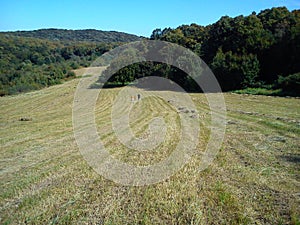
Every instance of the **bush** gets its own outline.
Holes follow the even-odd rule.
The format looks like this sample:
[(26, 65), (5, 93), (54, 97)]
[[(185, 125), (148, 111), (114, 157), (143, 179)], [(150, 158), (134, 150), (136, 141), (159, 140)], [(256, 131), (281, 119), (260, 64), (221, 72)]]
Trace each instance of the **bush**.
[(300, 95), (300, 73), (294, 73), (296, 74), (292, 74), (286, 77), (280, 76), (279, 77), (277, 81), (277, 87), (282, 88), (283, 91), (286, 92), (293, 93), (297, 95)]
[(282, 91), (281, 89), (271, 90), (272, 89), (260, 88), (245, 88), (247, 89), (233, 91), (233, 93), (242, 94), (246, 94), (259, 95), (274, 96), (281, 95)]

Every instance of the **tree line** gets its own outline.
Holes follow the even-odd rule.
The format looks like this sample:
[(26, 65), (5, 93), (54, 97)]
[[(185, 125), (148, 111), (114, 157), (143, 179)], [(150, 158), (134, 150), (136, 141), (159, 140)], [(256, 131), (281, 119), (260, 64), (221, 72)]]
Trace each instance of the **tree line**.
[[(300, 10), (289, 11), (286, 7), (277, 7), (248, 15), (235, 17), (223, 16), (216, 22), (207, 26), (198, 25), (194, 23), (190, 25), (182, 25), (176, 28), (155, 29), (152, 33), (150, 40), (160, 40), (178, 44), (191, 50), (205, 61), (213, 71), (223, 91), (229, 91), (243, 89), (267, 89), (269, 94), (300, 95)], [(91, 30), (74, 31), (49, 29), (28, 32), (0, 32), (0, 95), (13, 94), (37, 89), (59, 83), (64, 80), (73, 78), (75, 74), (71, 70), (81, 67), (86, 67), (100, 55), (123, 43), (117, 42), (98, 42), (104, 38), (104, 33)], [(134, 81), (135, 79), (146, 76), (161, 76), (173, 80), (188, 91), (202, 91), (190, 77), (178, 68), (165, 64), (153, 62), (143, 62), (124, 67), (115, 73), (108, 81), (106, 86), (124, 85)], [(107, 40), (122, 40), (126, 42), (139, 39), (137, 36), (127, 36), (117, 32), (108, 32)], [(122, 58), (123, 62), (135, 56), (134, 50), (126, 53)], [(104, 74), (109, 74), (119, 62), (113, 61)], [(182, 56), (179, 60), (189, 60)]]
[[(251, 15), (245, 16), (239, 16), (232, 18), (228, 16), (221, 17), (217, 22), (207, 26), (202, 26), (195, 24), (180, 26), (174, 29), (169, 28), (159, 29), (155, 29), (152, 33), (150, 39), (155, 40), (160, 40), (175, 43), (190, 49), (204, 60), (210, 67), (218, 80), (223, 91), (228, 91), (251, 88), (262, 88), (272, 90), (281, 90), (273, 93), (282, 94), (299, 95), (300, 85), (300, 10), (289, 11), (286, 7), (278, 7), (264, 10), (257, 14), (254, 11)], [(143, 74), (170, 77), (181, 85), (187, 90), (195, 90), (195, 87), (191, 83), (186, 74), (179, 70), (170, 66), (147, 62), (136, 65), (129, 66), (119, 71), (109, 81), (113, 83), (125, 84), (131, 82)]]

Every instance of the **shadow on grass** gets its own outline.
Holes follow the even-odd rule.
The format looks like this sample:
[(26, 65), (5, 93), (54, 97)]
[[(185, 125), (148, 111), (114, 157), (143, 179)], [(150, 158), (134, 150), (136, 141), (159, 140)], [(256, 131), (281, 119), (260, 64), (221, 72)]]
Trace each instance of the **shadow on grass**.
[(281, 156), (282, 159), (289, 162), (293, 163), (298, 164), (300, 163), (300, 155), (298, 154), (289, 154), (291, 155), (287, 155)]
[(203, 92), (200, 87), (192, 89), (192, 90), (186, 87), (178, 85), (177, 83), (170, 80), (158, 83), (154, 83), (150, 81), (148, 84), (147, 78), (145, 79), (144, 77), (144, 82), (133, 82), (122, 84), (123, 83), (108, 82), (104, 84), (104, 85), (100, 83), (95, 83), (93, 84), (88, 88), (93, 89), (98, 89), (102, 88), (105, 89), (118, 88), (128, 86), (135, 87), (140, 89), (144, 89), (146, 91), (169, 91), (182, 92), (184, 91), (188, 93), (203, 93)]
[(231, 92), (239, 94), (243, 94), (260, 95), (271, 96), (288, 97), (299, 97), (300, 95), (300, 91), (298, 90), (288, 90), (290, 91), (280, 89), (276, 89), (258, 88), (247, 88), (245, 89), (239, 90), (235, 90), (231, 91)]
[(119, 83), (113, 83), (107, 82), (109, 83), (105, 83), (104, 85), (100, 83), (95, 83), (89, 86), (89, 89), (103, 89), (101, 88), (105, 89), (118, 88), (128, 86), (134, 86), (134, 84), (130, 83), (123, 84)]
[[(130, 86), (142, 89), (149, 91), (175, 91), (182, 92), (182, 89), (177, 87), (176, 83), (170, 80), (167, 86), (164, 84), (154, 84), (148, 85), (144, 83), (124, 83), (126, 84), (112, 82), (108, 82), (103, 85), (99, 83), (95, 83), (88, 88), (92, 89), (97, 89), (104, 88), (102, 89), (118, 88), (128, 86)], [(227, 91), (232, 92), (238, 94), (260, 95), (268, 96), (287, 97), (300, 97), (300, 93), (297, 91), (292, 92), (290, 91), (284, 91), (280, 89), (273, 90), (260, 88), (245, 88), (247, 89)], [(185, 86), (183, 86), (184, 91), (188, 93), (203, 93), (202, 88), (198, 87), (192, 89)], [(205, 92), (208, 93), (216, 93), (219, 91), (209, 90)]]

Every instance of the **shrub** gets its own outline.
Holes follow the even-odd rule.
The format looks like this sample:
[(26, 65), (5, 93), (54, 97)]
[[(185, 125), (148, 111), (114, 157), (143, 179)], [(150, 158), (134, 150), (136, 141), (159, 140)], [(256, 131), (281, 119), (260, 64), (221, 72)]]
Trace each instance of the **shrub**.
[(295, 94), (300, 95), (300, 73), (294, 73), (296, 74), (292, 74), (286, 77), (280, 76), (279, 77), (277, 81), (277, 87), (282, 88), (283, 91), (286, 92), (294, 93)]

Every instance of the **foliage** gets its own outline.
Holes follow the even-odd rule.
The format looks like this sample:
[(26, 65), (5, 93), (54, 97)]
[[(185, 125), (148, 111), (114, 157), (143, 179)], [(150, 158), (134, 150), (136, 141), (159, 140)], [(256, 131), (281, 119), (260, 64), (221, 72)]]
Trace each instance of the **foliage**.
[(282, 94), (282, 90), (278, 89), (272, 90), (273, 89), (259, 88), (247, 88), (245, 89), (232, 91), (235, 93), (242, 94), (260, 95), (275, 96), (280, 95)]
[(169, 28), (163, 29), (155, 29), (150, 38), (153, 39), (173, 42), (183, 46), (189, 48), (201, 57), (213, 70), (223, 90), (226, 91), (251, 87), (262, 87), (268, 83), (276, 89), (276, 81), (280, 78), (279, 82), (287, 79), (289, 84), (282, 87), (285, 91), (297, 92), (297, 81), (293, 78), (286, 78), (291, 74), (298, 73), (300, 69), (300, 10), (295, 10), (291, 12), (285, 7), (278, 7), (264, 10), (257, 14), (254, 12), (248, 16), (238, 16), (234, 18), (227, 16), (223, 16), (216, 23), (204, 27), (194, 24), (180, 26), (174, 29)]
[(283, 91), (286, 92), (291, 92), (291, 89), (293, 92), (289, 94), (295, 94), (299, 96), (300, 94), (300, 73), (297, 73), (290, 75), (286, 77), (280, 76), (279, 77), (277, 83), (277, 87), (282, 88)]
[(117, 44), (89, 43), (68, 43), (68, 45), (61, 42), (57, 42), (32, 38), (18, 37), (0, 33), (0, 96), (33, 90), (52, 85), (61, 83), (62, 80), (71, 78), (76, 75), (70, 71), (83, 66), (88, 66), (92, 60), (114, 47)]
[[(111, 87), (114, 83), (115, 86), (124, 85), (132, 82), (137, 79), (149, 76), (160, 76), (175, 82), (188, 91), (199, 91), (199, 89), (193, 80), (188, 78), (187, 74), (183, 71), (179, 69), (174, 66), (163, 63), (156, 62), (150, 61), (146, 61), (146, 58), (140, 58), (141, 54), (143, 56), (150, 55), (152, 50), (151, 46), (144, 45), (140, 42), (140, 46), (135, 46), (135, 48), (130, 48), (126, 51), (118, 54), (118, 57), (111, 62), (109, 67), (103, 72), (103, 76), (100, 77), (99, 82), (103, 83), (104, 81), (108, 82), (104, 85)], [(196, 71), (200, 72), (201, 68), (197, 66), (196, 62), (193, 63), (188, 56), (183, 55), (175, 59), (174, 63), (181, 66), (181, 68), (191, 71)], [(156, 57), (163, 57), (170, 50), (172, 56), (176, 54), (173, 54), (176, 49), (171, 49), (170, 46), (166, 45), (156, 52)], [(188, 63), (191, 68), (184, 68)], [(115, 68), (121, 68), (117, 72)], [(160, 88), (158, 87), (150, 87), (153, 88)]]
[(247, 55), (241, 55), (234, 54), (230, 51), (224, 54), (220, 48), (213, 60), (211, 67), (214, 71), (217, 78), (222, 85), (224, 91), (237, 89), (255, 86), (259, 70), (259, 62), (256, 56), (251, 54)]
[[(247, 16), (239, 16), (232, 18), (228, 16), (221, 17), (216, 23), (206, 26), (201, 26), (196, 24), (182, 25), (174, 29), (170, 28), (158, 28), (153, 31), (150, 39), (172, 42), (190, 49), (204, 60), (212, 69), (223, 91), (228, 91), (248, 88), (263, 88), (267, 85), (275, 90), (282, 89), (282, 94), (287, 93), (299, 96), (299, 81), (300, 63), (300, 10), (289, 11), (286, 7), (278, 7), (264, 10), (257, 14), (254, 12)], [(140, 40), (137, 36), (116, 32), (106, 32), (94, 30), (75, 30), (44, 29), (34, 31), (0, 32), (0, 95), (11, 94), (35, 89), (59, 83), (63, 80), (74, 76), (69, 70), (88, 66), (92, 61), (105, 52), (124, 42)], [(199, 87), (181, 69), (164, 64), (149, 62), (135, 64), (131, 59), (135, 57), (135, 50), (130, 50), (123, 57), (119, 58), (119, 62), (113, 62), (105, 73), (109, 74), (114, 67), (122, 65), (127, 66), (119, 71), (112, 71), (116, 74), (108, 80), (110, 84), (124, 85), (144, 76), (161, 76), (174, 81), (189, 91), (199, 91)], [(181, 65), (190, 60), (188, 56), (184, 55), (174, 60)], [(153, 49), (144, 49), (150, 54)], [(161, 49), (159, 53), (163, 54), (166, 49)], [(199, 71), (195, 76), (199, 77), (202, 71)], [(190, 63), (195, 71), (197, 66)]]
[(6, 32), (2, 32), (5, 34), (14, 35), (12, 36), (29, 37), (56, 41), (77, 42), (100, 42), (104, 43), (117, 42), (124, 42), (137, 41), (141, 39), (141, 38), (135, 35), (125, 33), (121, 32), (111, 31), (104, 31), (92, 29), (80, 30), (55, 29), (39, 29), (41, 30), (28, 31)]
[(285, 95), (294, 96), (300, 96), (300, 73), (295, 73), (297, 74), (293, 74), (286, 77), (280, 76), (279, 77), (275, 84), (272, 85), (268, 87), (268, 86), (260, 88), (247, 88), (242, 90), (238, 90), (234, 91), (235, 93), (244, 94), (266, 95), (281, 96), (287, 96)]

